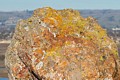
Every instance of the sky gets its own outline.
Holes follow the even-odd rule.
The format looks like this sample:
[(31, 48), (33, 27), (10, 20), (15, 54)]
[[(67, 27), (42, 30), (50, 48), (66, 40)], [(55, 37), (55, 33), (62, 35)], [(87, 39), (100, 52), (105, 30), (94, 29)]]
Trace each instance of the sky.
[(55, 9), (62, 9), (66, 8), (79, 9), (120, 9), (120, 0), (0, 0), (0, 11), (16, 11), (29, 10), (33, 10), (37, 8), (46, 7), (50, 6), (51, 7)]

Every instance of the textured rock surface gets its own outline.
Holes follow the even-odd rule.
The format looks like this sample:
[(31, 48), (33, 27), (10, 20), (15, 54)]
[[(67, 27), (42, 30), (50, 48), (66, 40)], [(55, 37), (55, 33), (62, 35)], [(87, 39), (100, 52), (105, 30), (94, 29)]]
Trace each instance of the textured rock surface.
[(59, 10), (55, 10), (51, 8), (47, 7), (46, 8), (42, 8), (35, 10), (33, 16), (32, 16), (26, 20), (22, 20), (18, 23), (11, 43), (6, 53), (6, 58), (5, 63), (8, 70), (10, 80), (16, 80), (14, 79), (21, 80), (118, 80), (120, 79), (119, 68), (118, 53), (116, 45), (107, 35), (105, 30), (101, 28), (101, 27), (94, 18), (90, 17), (86, 18), (81, 17), (78, 11), (73, 10), (71, 9)]

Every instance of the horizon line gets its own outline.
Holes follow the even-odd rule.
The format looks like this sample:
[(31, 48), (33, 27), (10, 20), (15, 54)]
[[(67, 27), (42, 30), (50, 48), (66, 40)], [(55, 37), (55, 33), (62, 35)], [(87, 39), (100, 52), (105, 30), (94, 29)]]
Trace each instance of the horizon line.
[[(33, 11), (37, 9), (39, 8), (37, 8), (33, 10), (28, 9), (22, 10), (9, 10), (3, 11), (5, 10), (0, 10), (0, 12), (16, 12), (29, 11)], [(120, 10), (120, 9), (73, 9), (74, 10)], [(71, 9), (73, 8), (63, 8), (66, 9)], [(55, 9), (58, 10), (64, 10), (62, 9)], [(54, 9), (54, 8), (53, 7), (53, 9)]]

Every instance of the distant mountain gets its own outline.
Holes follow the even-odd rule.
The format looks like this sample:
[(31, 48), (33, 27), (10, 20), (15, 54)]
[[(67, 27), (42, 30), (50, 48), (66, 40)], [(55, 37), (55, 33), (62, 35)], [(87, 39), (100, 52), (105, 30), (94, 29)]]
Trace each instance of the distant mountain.
[(11, 39), (11, 37), (14, 31), (14, 29), (18, 21), (18, 20), (23, 19), (25, 19), (31, 16), (33, 12), (34, 11), (17, 11), (13, 12), (0, 12), (0, 39)]
[(12, 12), (0, 12), (0, 22), (4, 22), (10, 18), (14, 17), (17, 18), (25, 19), (31, 16), (31, 15), (33, 11), (14, 11)]
[(120, 10), (79, 10), (82, 16), (85, 17), (91, 16), (97, 19), (100, 24), (103, 28), (112, 29), (110, 28), (116, 27), (120, 28)]

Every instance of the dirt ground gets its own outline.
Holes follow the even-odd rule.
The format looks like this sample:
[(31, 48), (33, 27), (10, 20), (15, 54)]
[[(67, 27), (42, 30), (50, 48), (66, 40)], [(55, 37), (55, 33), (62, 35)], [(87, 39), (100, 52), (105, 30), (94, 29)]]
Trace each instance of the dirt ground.
[(7, 71), (4, 64), (4, 60), (5, 56), (4, 56), (7, 48), (9, 44), (10, 43), (0, 43), (0, 77), (7, 77)]

